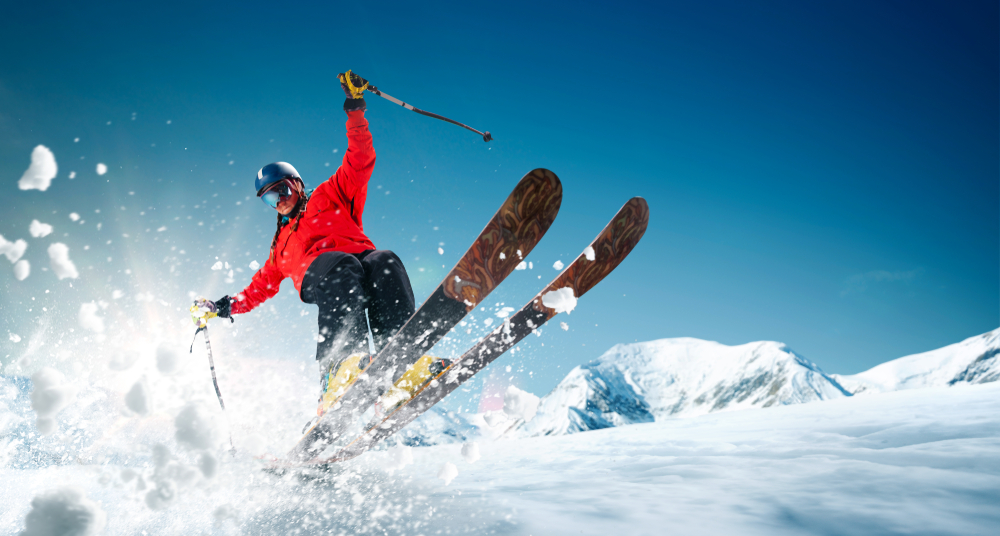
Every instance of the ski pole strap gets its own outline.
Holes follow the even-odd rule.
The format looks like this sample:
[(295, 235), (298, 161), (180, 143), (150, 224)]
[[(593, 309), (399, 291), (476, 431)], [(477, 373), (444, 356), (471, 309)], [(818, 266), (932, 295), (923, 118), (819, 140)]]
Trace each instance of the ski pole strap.
[(464, 124), (440, 115), (422, 110), (393, 97), (380, 91), (377, 87), (368, 85), (367, 89), (375, 94), (407, 109), (423, 115), (445, 121), (462, 127), (483, 136), (484, 142), (492, 141), (492, 137), (489, 131), (483, 132), (477, 130)]
[(189, 353), (193, 353), (193, 346), (198, 334), (202, 331), (208, 329), (205, 327), (200, 327), (196, 329), (196, 331), (192, 340), (191, 346), (189, 350)]

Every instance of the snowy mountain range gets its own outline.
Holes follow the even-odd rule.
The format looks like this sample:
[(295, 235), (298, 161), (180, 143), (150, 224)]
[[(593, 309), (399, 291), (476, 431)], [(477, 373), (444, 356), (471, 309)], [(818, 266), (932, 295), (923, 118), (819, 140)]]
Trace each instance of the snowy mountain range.
[(893, 360), (856, 375), (845, 376), (825, 373), (814, 363), (797, 354), (781, 343), (768, 341), (732, 346), (691, 338), (679, 338), (617, 345), (592, 362), (575, 368), (541, 402), (538, 414), (532, 421), (511, 427), (510, 436), (558, 435), (677, 417), (695, 416), (713, 412), (804, 403), (893, 390), (992, 382), (1000, 378), (1000, 328), (940, 349)]
[(816, 365), (777, 342), (757, 342), (734, 346), (690, 338), (677, 338), (638, 343), (616, 345), (596, 360), (573, 369), (553, 391), (543, 398), (536, 418), (515, 428), (514, 435), (558, 435), (680, 416), (694, 416), (711, 412), (794, 404), (851, 396), (848, 392)]
[(853, 394), (869, 394), (908, 389), (994, 382), (1000, 380), (1000, 361), (997, 357), (1000, 352), (1000, 328), (936, 350), (904, 357), (887, 362), (855, 375), (832, 375), (843, 387)]

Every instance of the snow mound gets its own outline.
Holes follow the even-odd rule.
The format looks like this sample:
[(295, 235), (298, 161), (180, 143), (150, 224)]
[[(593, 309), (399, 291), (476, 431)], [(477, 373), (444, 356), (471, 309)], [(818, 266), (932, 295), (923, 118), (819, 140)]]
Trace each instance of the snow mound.
[(19, 189), (24, 190), (36, 189), (44, 192), (50, 185), (52, 180), (57, 174), (57, 166), (54, 155), (51, 150), (42, 145), (38, 145), (33, 150), (31, 156), (31, 163), (18, 182)]
[(868, 394), (917, 388), (950, 386), (958, 384), (975, 384), (992, 382), (1000, 380), (1000, 328), (936, 350), (902, 357), (879, 365), (859, 374), (851, 375), (832, 375), (845, 389), (854, 394)]
[(834, 379), (821, 371), (817, 365), (796, 354), (781, 343), (766, 341), (733, 346), (691, 338), (678, 338), (639, 343), (616, 345), (595, 361), (573, 369), (557, 387), (542, 399), (538, 417), (533, 422), (518, 424), (514, 435), (558, 435), (652, 421), (677, 416), (694, 416), (712, 412), (803, 403), (851, 396)]
[(82, 491), (72, 487), (68, 487), (42, 493), (34, 498), (31, 503), (31, 508), (25, 519), (25, 530), (20, 533), (21, 536), (86, 536), (100, 533), (104, 529), (107, 517), (99, 505), (87, 499)]

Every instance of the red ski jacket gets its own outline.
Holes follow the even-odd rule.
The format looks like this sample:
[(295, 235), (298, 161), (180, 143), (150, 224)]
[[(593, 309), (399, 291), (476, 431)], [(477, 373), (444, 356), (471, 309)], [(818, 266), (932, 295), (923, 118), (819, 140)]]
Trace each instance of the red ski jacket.
[(283, 279), (290, 277), (299, 293), (305, 272), (314, 259), (324, 252), (338, 251), (346, 253), (358, 253), (376, 248), (364, 232), (362, 218), (367, 194), (368, 182), (372, 173), (376, 155), (363, 110), (348, 112), (347, 130), (348, 144), (342, 163), (333, 176), (318, 186), (312, 193), (305, 208), (280, 231), (278, 239), (265, 264), (253, 277), (251, 283), (232, 301), (231, 312), (237, 315), (248, 312), (276, 294)]

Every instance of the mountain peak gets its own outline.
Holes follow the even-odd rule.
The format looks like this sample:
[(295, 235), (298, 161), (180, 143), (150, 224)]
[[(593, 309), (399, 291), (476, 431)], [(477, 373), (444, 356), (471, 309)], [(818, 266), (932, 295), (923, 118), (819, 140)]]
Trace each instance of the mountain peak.
[(730, 347), (717, 342), (685, 337), (615, 345), (596, 360), (576, 368), (542, 401), (538, 416), (534, 420), (518, 427), (517, 434), (536, 435), (562, 434), (678, 416), (691, 416), (719, 411), (800, 403), (849, 396), (842, 387), (815, 364), (787, 348), (785, 344), (773, 341), (760, 341)]

